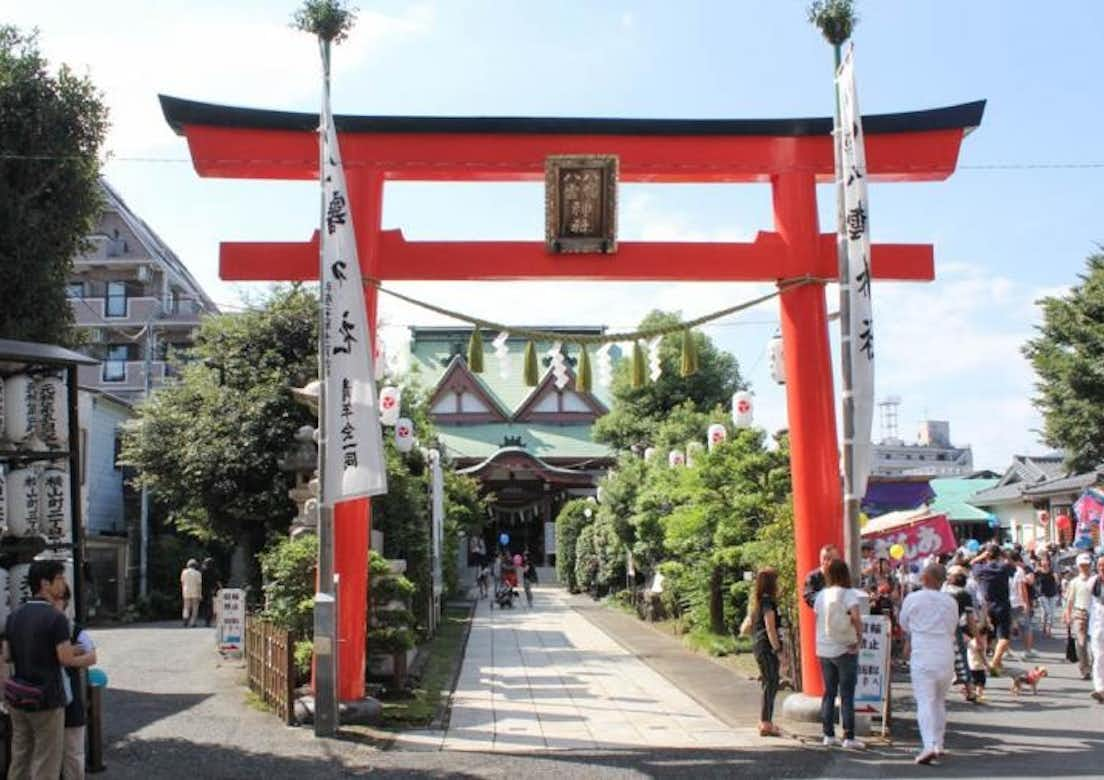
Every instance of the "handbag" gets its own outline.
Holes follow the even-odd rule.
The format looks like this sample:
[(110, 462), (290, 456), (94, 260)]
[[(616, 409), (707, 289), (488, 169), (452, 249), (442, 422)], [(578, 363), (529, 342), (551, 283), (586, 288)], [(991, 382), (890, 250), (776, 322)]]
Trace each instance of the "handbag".
[(29, 711), (37, 711), (43, 709), (45, 704), (45, 690), (40, 686), (32, 684), (15, 677), (9, 677), (4, 684), (4, 698), (8, 705), (20, 710)]
[(1075, 641), (1072, 635), (1071, 629), (1067, 626), (1067, 638), (1066, 651), (1065, 653), (1067, 661), (1071, 663), (1078, 663), (1078, 658)]

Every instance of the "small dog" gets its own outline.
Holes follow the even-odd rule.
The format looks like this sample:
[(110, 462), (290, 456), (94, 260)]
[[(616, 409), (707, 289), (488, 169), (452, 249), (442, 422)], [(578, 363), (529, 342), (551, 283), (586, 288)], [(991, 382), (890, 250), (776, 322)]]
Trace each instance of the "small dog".
[(1030, 686), (1033, 695), (1037, 695), (1037, 686), (1040, 680), (1048, 675), (1047, 667), (1041, 665), (1023, 674), (1015, 675), (1012, 680), (1011, 691), (1012, 694), (1019, 695), (1025, 686)]

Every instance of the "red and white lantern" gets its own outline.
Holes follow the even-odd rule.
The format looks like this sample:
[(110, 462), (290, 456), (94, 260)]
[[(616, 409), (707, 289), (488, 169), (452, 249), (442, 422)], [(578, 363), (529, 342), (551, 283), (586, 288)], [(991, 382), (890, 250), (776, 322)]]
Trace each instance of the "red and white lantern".
[(398, 418), (395, 424), (394, 435), (395, 445), (399, 452), (406, 453), (410, 451), (414, 445), (414, 426), (412, 421), (408, 418)]
[(736, 428), (746, 428), (752, 426), (754, 409), (753, 402), (753, 397), (751, 393), (747, 391), (737, 391), (732, 398), (732, 417), (733, 423)]
[(651, 461), (655, 454), (657, 450), (653, 447), (647, 447), (644, 451), (643, 455), (645, 462)]
[(378, 383), (384, 379), (386, 372), (386, 347), (381, 337), (377, 334), (375, 341), (373, 360), (374, 358), (373, 366), (374, 378)]
[(401, 389), (394, 386), (385, 386), (380, 391), (379, 396), (380, 418), (382, 424), (388, 426), (394, 426), (399, 418), (401, 403)]
[(684, 466), (686, 463), (685, 455), (681, 451), (675, 450), (669, 451), (668, 461), (669, 467), (674, 468)]
[(727, 438), (727, 429), (723, 424), (715, 423), (709, 426), (707, 430), (707, 440), (709, 452), (713, 450), (716, 446), (725, 442)]

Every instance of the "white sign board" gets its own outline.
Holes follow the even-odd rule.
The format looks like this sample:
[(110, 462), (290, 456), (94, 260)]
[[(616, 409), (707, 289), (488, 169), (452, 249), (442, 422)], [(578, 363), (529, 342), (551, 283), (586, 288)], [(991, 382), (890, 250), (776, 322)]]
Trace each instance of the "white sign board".
[(888, 617), (881, 615), (862, 615), (863, 630), (858, 659), (858, 671), (854, 702), (856, 711), (882, 712), (887, 698), (889, 683), (889, 654), (891, 638)]
[(224, 653), (239, 654), (243, 653), (244, 643), (245, 615), (245, 591), (241, 589), (224, 589), (218, 591), (216, 598), (218, 607), (217, 638), (219, 652)]

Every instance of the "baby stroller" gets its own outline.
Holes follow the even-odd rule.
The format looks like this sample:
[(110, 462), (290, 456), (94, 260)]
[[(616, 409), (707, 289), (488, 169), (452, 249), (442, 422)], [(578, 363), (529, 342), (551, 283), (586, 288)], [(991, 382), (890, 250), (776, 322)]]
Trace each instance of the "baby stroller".
[(501, 579), (496, 586), (494, 600), (494, 604), (501, 608), (512, 608), (514, 600), (518, 597), (517, 584), (517, 575), (514, 570), (508, 569), (503, 572)]

